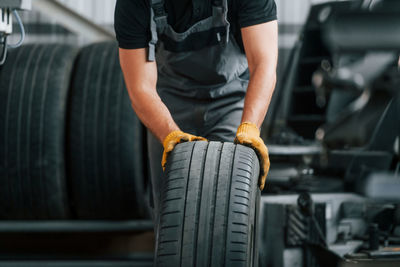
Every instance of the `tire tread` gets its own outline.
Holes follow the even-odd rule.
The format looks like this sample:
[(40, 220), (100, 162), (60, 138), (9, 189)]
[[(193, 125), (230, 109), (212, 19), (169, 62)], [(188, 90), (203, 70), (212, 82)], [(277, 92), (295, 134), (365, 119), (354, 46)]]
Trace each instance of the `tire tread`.
[[(231, 266), (256, 266), (257, 257), (251, 252), (254, 245), (250, 234), (255, 225), (255, 207), (260, 195), (257, 184), (259, 168), (257, 157), (252, 149), (230, 143), (208, 142), (192, 142), (178, 145), (171, 154), (166, 169), (166, 175), (161, 196), (162, 208), (159, 231), (159, 238), (156, 255), (155, 266), (210, 266), (214, 267)], [(172, 188), (180, 188), (176, 190), (168, 190)], [(177, 190), (180, 194), (174, 194)]]

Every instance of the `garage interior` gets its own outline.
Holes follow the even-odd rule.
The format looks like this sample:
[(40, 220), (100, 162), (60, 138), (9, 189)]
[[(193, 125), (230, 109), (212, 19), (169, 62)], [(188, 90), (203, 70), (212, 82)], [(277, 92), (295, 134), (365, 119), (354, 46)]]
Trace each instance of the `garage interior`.
[[(0, 261), (1, 266), (153, 266), (155, 243), (150, 205), (149, 162), (146, 143), (146, 129), (133, 112), (119, 64), (117, 45), (113, 28), (115, 0), (0, 0)], [(278, 82), (261, 133), (270, 153), (271, 168), (259, 202), (257, 245), (258, 260), (251, 265), (263, 267), (400, 266), (400, 0), (277, 0), (279, 40)]]

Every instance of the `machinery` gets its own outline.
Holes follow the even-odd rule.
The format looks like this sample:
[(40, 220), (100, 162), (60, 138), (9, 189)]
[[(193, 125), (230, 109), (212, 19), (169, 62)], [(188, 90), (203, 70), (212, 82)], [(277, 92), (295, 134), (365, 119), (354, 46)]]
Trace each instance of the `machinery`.
[(400, 128), (400, 80), (399, 65), (400, 43), (400, 6), (398, 1), (386, 0), (381, 1), (350, 1), (332, 2), (313, 6), (310, 15), (294, 51), (286, 74), (288, 78), (284, 88), (290, 97), (286, 126), (270, 138), (274, 143), (269, 146), (273, 165), (269, 177), (270, 182), (268, 196), (263, 197), (260, 223), (263, 231), (260, 243), (260, 266), (302, 266), (306, 267), (329, 266), (400, 266), (400, 182), (399, 169), (400, 163), (399, 150)]
[[(31, 0), (0, 0), (0, 44), (2, 51), (0, 58), (0, 66), (4, 64), (7, 54), (7, 48), (16, 48), (22, 44), (25, 37), (25, 33), (23, 25), (18, 13), (17, 10), (31, 10)], [(13, 15), (15, 16), (16, 20), (20, 26), (21, 38), (19, 42), (15, 44), (8, 44), (7, 41), (8, 36), (13, 32), (12, 23), (13, 19)]]

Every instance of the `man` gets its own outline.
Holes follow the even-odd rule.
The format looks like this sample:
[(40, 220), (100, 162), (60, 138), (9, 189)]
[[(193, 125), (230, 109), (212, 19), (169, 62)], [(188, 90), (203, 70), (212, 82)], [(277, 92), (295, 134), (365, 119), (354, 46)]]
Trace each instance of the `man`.
[(168, 156), (176, 144), (186, 141), (206, 140), (214, 140), (240, 143), (254, 148), (260, 160), (261, 172), (259, 184), (262, 190), (269, 168), (268, 150), (260, 137), (259, 130), (266, 114), (275, 85), (277, 57), (277, 31), (275, 0), (117, 0), (115, 15), (115, 28), (120, 49), (120, 62), (132, 104), (137, 115), (148, 129), (148, 143), (153, 191), (154, 215), (157, 223), (162, 175)]

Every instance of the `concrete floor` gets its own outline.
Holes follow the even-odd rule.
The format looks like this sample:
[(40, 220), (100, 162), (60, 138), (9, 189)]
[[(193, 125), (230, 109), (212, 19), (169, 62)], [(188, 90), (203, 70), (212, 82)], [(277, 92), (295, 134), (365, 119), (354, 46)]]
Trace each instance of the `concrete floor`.
[(151, 230), (147, 232), (142, 232), (125, 234), (76, 233), (72, 233), (30, 234), (0, 234), (0, 259), (46, 258), (52, 257), (57, 258), (79, 258), (116, 257), (129, 257), (133, 255), (144, 255), (151, 256), (154, 251), (154, 234)]

